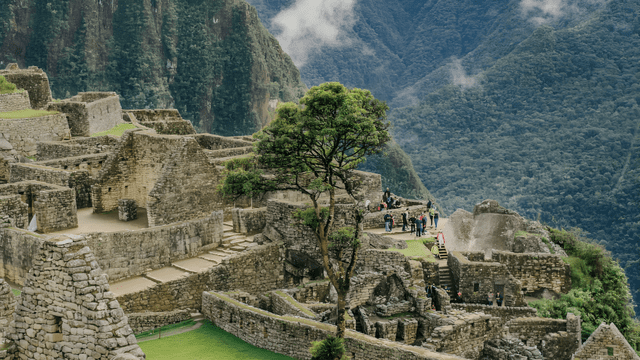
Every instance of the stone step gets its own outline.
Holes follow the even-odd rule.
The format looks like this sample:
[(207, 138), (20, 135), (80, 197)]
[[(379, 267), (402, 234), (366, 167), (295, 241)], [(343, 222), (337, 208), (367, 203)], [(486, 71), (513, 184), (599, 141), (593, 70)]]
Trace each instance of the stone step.
[(203, 315), (199, 312), (194, 312), (196, 313), (191, 313), (191, 319), (196, 322), (203, 321), (205, 319)]
[(217, 251), (221, 252), (227, 255), (228, 256), (230, 255), (234, 255), (238, 252), (230, 250), (226, 248), (218, 248)]
[(110, 290), (116, 297), (131, 293), (133, 293), (147, 289), (156, 285), (157, 283), (151, 280), (140, 276), (136, 277), (122, 281), (110, 284)]
[(239, 245), (235, 245), (230, 248), (230, 249), (234, 251), (239, 252), (246, 250), (246, 247), (244, 246)]
[(149, 272), (145, 274), (145, 277), (159, 283), (163, 283), (175, 280), (180, 278), (189, 274), (188, 272), (182, 271), (173, 267), (165, 267), (160, 269)]
[(224, 257), (208, 253), (207, 254), (203, 254), (198, 256), (198, 257), (208, 261), (215, 262), (213, 263), (217, 264), (221, 263)]
[(196, 258), (192, 258), (179, 261), (172, 263), (172, 266), (192, 273), (196, 273), (203, 272), (218, 264), (198, 257)]
[(223, 237), (223, 238), (222, 242), (227, 244), (230, 243), (235, 240), (244, 240), (246, 237), (242, 235), (238, 234), (235, 235), (226, 237)]
[(244, 243), (246, 242), (246, 238), (238, 238), (233, 240), (229, 243), (232, 245), (236, 245), (239, 244)]
[(212, 255), (218, 256), (224, 258), (226, 258), (229, 254), (225, 252), (221, 251), (221, 248), (217, 248), (216, 250), (209, 251), (208, 253)]

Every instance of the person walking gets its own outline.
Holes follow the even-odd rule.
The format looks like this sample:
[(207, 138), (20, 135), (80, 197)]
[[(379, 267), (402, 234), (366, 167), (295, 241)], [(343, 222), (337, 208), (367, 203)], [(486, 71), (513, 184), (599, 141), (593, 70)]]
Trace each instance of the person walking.
[(427, 209), (430, 209), (432, 206), (432, 202), (430, 199), (427, 204)]
[(408, 207), (405, 212), (402, 213), (402, 222), (403, 224), (402, 231), (405, 232), (408, 224), (408, 209), (409, 211)]
[(416, 218), (413, 216), (412, 215), (409, 219), (410, 225), (411, 227), (410, 232), (413, 234), (416, 230)]
[(431, 247), (431, 251), (435, 258), (439, 258), (439, 249), (437, 244), (434, 244), (432, 248)]
[(433, 227), (434, 223), (435, 207), (433, 207), (429, 209), (429, 214), (431, 222), (431, 227)]
[(393, 230), (393, 226), (395, 225), (395, 220), (393, 216), (393, 214), (391, 214), (390, 217), (390, 223), (391, 221), (390, 228), (390, 232), (394, 231)]
[(434, 206), (434, 211), (433, 220), (435, 224), (435, 228), (437, 231), (438, 225), (439, 213), (437, 209)]
[(441, 232), (443, 231), (439, 231), (436, 236), (437, 243), (439, 247), (443, 247), (445, 245), (445, 241), (444, 234)]
[(385, 229), (386, 232), (390, 232), (392, 230), (390, 229), (391, 223), (391, 217), (388, 213), (384, 215)]
[(416, 220), (416, 236), (419, 237), (421, 236), (422, 230), (422, 221), (423, 220), (420, 219)]

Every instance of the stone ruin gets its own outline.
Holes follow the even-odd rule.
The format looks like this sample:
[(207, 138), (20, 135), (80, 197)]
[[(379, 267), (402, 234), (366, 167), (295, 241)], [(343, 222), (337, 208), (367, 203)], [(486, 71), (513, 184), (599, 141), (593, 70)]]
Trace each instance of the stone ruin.
[(108, 278), (101, 269), (85, 240), (68, 237), (59, 237), (43, 242), (26, 279), (14, 316), (14, 322), (10, 328), (9, 335), (16, 345), (16, 356), (22, 358), (37, 359), (44, 358), (109, 360), (120, 354), (130, 354), (139, 359), (145, 358), (128, 323), (127, 318), (115, 297), (109, 290)]
[(5, 338), (7, 337), (10, 323), (13, 319), (13, 315), (17, 301), (15, 296), (13, 294), (10, 285), (0, 278), (0, 350), (5, 343)]
[[(179, 322), (198, 310), (219, 327), (255, 345), (302, 359), (309, 359), (308, 345), (334, 331), (336, 294), (326, 279), (315, 238), (309, 229), (292, 222), (292, 213), (307, 206), (308, 199), (297, 192), (280, 191), (249, 199), (225, 200), (215, 192), (226, 161), (251, 155), (253, 138), (198, 134), (177, 110), (122, 110), (114, 93), (84, 93), (53, 104), (43, 84), (46, 74), (36, 69), (22, 70), (12, 67), (9, 71), (22, 85), (27, 95), (0, 101), (8, 107), (24, 107), (29, 99), (33, 108), (51, 107), (63, 112), (56, 119), (40, 120), (74, 136), (39, 137), (36, 131), (25, 147), (25, 134), (34, 132), (12, 123), (3, 132), (13, 160), (0, 163), (0, 177), (8, 183), (1, 186), (0, 277), (24, 289), (18, 303), (5, 283), (0, 283), (0, 324), (5, 331), (6, 350), (0, 344), (0, 359), (36, 358), (93, 359), (144, 359), (128, 321), (139, 331)], [(581, 347), (579, 318), (570, 314), (566, 319), (537, 318), (535, 309), (526, 306), (524, 295), (567, 293), (571, 286), (568, 266), (562, 262), (562, 250), (544, 242), (548, 235), (539, 223), (526, 220), (488, 199), (471, 212), (454, 212), (444, 229), (449, 252), (447, 260), (436, 261), (429, 257), (407, 257), (394, 250), (408, 247), (405, 241), (372, 231), (384, 226), (382, 214), (394, 214), (398, 220), (407, 207), (411, 216), (426, 212), (425, 202), (401, 198), (402, 208), (369, 213), (362, 224), (366, 234), (347, 300), (347, 350), (352, 359), (571, 359), (607, 359), (610, 346), (617, 358), (627, 358), (629, 346), (614, 326), (601, 328)], [(382, 194), (381, 177), (375, 173), (355, 172), (360, 188), (357, 200), (378, 203)], [(123, 230), (78, 231), (87, 217), (111, 216)], [(351, 199), (339, 192), (335, 226), (354, 225)], [(91, 132), (125, 122), (137, 127), (121, 136), (85, 137)], [(499, 291), (504, 294), (504, 306), (488, 305), (487, 293)], [(26, 230), (33, 214), (42, 214), (37, 234)], [(453, 303), (449, 295), (461, 290), (464, 303)], [(36, 161), (19, 159), (19, 155), (35, 155)], [(433, 283), (438, 288), (428, 296), (426, 288)], [(74, 231), (80, 235), (59, 235)]]
[(571, 356), (571, 360), (578, 360), (595, 359), (593, 360), (609, 359), (640, 360), (640, 358), (613, 323), (610, 324), (602, 323), (591, 335), (580, 349), (576, 353)]

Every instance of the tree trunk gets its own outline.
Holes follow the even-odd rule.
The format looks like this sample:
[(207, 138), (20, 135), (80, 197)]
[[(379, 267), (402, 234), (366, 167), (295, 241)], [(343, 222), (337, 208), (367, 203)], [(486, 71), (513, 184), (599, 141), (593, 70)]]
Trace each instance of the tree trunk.
[(336, 288), (337, 294), (338, 294), (337, 309), (338, 310), (337, 329), (336, 337), (340, 338), (344, 338), (345, 334), (346, 322), (345, 318), (346, 310), (346, 292), (342, 289)]

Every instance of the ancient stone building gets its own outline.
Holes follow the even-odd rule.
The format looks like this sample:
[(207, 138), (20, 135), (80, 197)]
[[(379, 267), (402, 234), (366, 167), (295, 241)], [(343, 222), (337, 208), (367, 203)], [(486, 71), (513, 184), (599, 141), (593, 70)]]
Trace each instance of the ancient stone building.
[(614, 324), (610, 324), (602, 323), (591, 335), (571, 358), (571, 360), (606, 360), (610, 359), (623, 360), (640, 360), (640, 358), (632, 348)]
[(72, 136), (87, 137), (95, 133), (106, 131), (123, 122), (119, 96), (113, 92), (82, 92), (68, 99), (57, 102), (52, 102), (47, 105), (47, 109), (51, 111), (57, 111), (66, 114), (69, 127)]
[(97, 359), (109, 360), (119, 354), (127, 353), (135, 356), (140, 360), (145, 358), (128, 323), (127, 318), (113, 294), (109, 290), (108, 278), (100, 268), (92, 252), (86, 245), (86, 240), (63, 236), (47, 240), (43, 242), (26, 279), (14, 316), (15, 322), (14, 328), (10, 329), (10, 336), (17, 346), (17, 355), (22, 358), (35, 359), (43, 358), (62, 359)]

